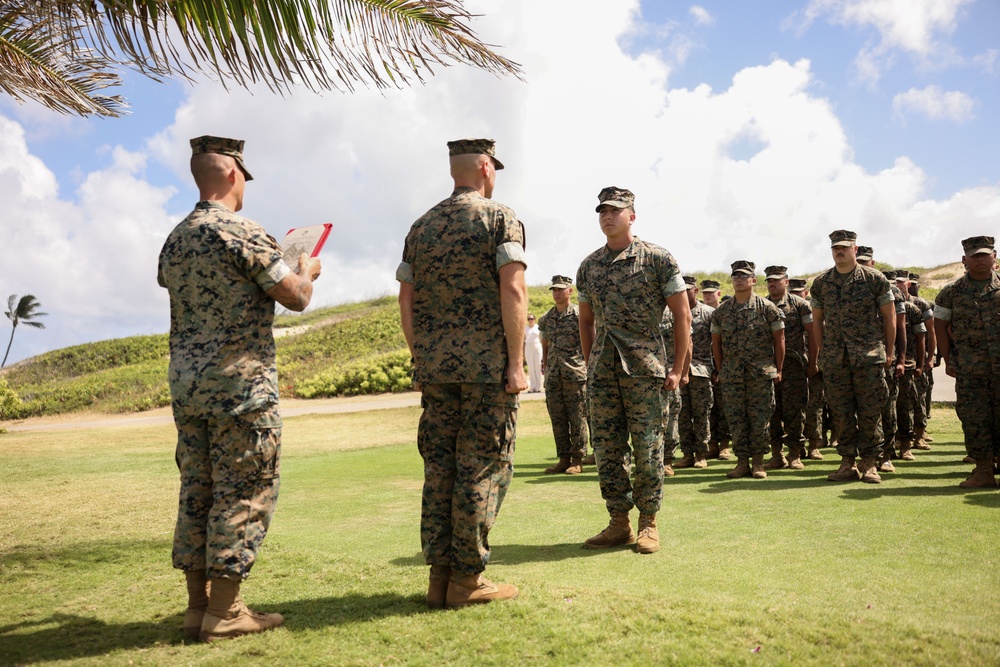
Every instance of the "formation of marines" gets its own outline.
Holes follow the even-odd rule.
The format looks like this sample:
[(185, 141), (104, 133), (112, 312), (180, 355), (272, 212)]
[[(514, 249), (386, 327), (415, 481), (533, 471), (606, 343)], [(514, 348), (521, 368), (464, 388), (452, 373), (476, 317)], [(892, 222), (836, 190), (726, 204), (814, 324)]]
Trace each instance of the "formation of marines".
[[(941, 290), (935, 305), (918, 297), (918, 275), (875, 270), (872, 250), (845, 229), (829, 234), (835, 266), (807, 282), (789, 279), (786, 266), (766, 266), (767, 298), (755, 295), (756, 264), (744, 258), (731, 263), (732, 296), (720, 299), (721, 284), (705, 280), (683, 275), (672, 253), (633, 235), (635, 195), (614, 185), (600, 191), (596, 212), (607, 243), (584, 259), (575, 275), (579, 305), (572, 304), (573, 278), (556, 274), (550, 288), (555, 306), (539, 320), (546, 396), (559, 461), (544, 472), (573, 475), (596, 463), (609, 525), (582, 543), (589, 550), (633, 543), (638, 554), (660, 550), (656, 516), (662, 504), (664, 479), (678, 469), (707, 467), (707, 459), (738, 460), (726, 477), (766, 479), (768, 470), (804, 468), (803, 459), (822, 460), (821, 446), (835, 445), (842, 462), (829, 480), (875, 482), (930, 441), (926, 433), (934, 359), (944, 360), (946, 373), (956, 378), (957, 407), (973, 472), (961, 488), (997, 488), (995, 468), (1000, 447), (1000, 283), (993, 237), (979, 236), (962, 241), (966, 275)], [(170, 381), (181, 483), (172, 564), (184, 572), (189, 597), (183, 625), (186, 636), (212, 642), (281, 626), (282, 615), (252, 611), (239, 594), (269, 527), (278, 495), (281, 431), (272, 327), (275, 301), (295, 311), (307, 307), (321, 262), (301, 254), (295, 268), (285, 264), (279, 244), (254, 222), (238, 215), (249, 174), (243, 162), (243, 141), (207, 136), (192, 139), (191, 169), (202, 201), (169, 235), (160, 254), (158, 281), (171, 294)], [(397, 272), (401, 325), (412, 357), (414, 387), (422, 393), (417, 442), (425, 466), (419, 537), (429, 574), (426, 601), (431, 608), (460, 607), (515, 598), (518, 588), (483, 577), (490, 555), (489, 537), (512, 478), (519, 393), (528, 389), (524, 349), (527, 308), (525, 232), (513, 209), (491, 200), (500, 163), (492, 139), (466, 139), (447, 143), (454, 191), (412, 224)], [(631, 509), (638, 508), (637, 530), (632, 530)]]

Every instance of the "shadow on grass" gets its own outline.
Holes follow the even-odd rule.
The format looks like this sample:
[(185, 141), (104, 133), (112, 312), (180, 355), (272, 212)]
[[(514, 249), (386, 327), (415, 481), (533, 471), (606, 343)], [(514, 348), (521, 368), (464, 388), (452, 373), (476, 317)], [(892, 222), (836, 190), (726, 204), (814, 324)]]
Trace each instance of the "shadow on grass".
[[(591, 534), (581, 535), (579, 542), (537, 545), (501, 544), (491, 546), (490, 565), (531, 563), (536, 562), (551, 562), (577, 558), (597, 556), (603, 553), (634, 550), (634, 545), (626, 545), (603, 549), (586, 549), (582, 547), (583, 541)], [(424, 560), (422, 554), (417, 554), (411, 557), (399, 557), (389, 562), (393, 565), (425, 567)], [(490, 576), (487, 570), (486, 577)]]
[(842, 497), (849, 500), (869, 500), (885, 497), (922, 497), (967, 496), (966, 502), (986, 507), (1000, 508), (1000, 496), (995, 489), (970, 490), (961, 488), (957, 486), (918, 486), (864, 485), (864, 488), (856, 487), (845, 489)]
[[(118, 650), (190, 643), (182, 637), (182, 613), (154, 620), (123, 623), (108, 623), (94, 618), (72, 614), (55, 613), (45, 618), (28, 620), (0, 627), (0, 653), (3, 664), (21, 665), (45, 661), (67, 660), (105, 655)], [(354, 595), (296, 600), (267, 604), (267, 611), (277, 611), (285, 616), (285, 628), (289, 631), (309, 630), (386, 618), (435, 612), (427, 608), (422, 595), (401, 596), (397, 594)]]

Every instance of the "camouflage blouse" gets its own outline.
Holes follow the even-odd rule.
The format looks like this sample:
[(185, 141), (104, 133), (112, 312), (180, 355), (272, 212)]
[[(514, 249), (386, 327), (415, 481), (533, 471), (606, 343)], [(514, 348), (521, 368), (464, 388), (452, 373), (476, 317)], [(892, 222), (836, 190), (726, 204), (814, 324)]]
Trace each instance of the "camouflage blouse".
[(935, 299), (934, 318), (950, 322), (954, 349), (950, 353), (950, 361), (959, 374), (974, 375), (1000, 375), (1000, 274), (994, 272), (984, 287), (977, 287), (969, 278), (968, 274), (943, 288)]
[(584, 382), (588, 376), (581, 346), (579, 327), (579, 307), (571, 302), (565, 311), (560, 313), (556, 307), (552, 308), (539, 319), (538, 326), (546, 346), (546, 381)]

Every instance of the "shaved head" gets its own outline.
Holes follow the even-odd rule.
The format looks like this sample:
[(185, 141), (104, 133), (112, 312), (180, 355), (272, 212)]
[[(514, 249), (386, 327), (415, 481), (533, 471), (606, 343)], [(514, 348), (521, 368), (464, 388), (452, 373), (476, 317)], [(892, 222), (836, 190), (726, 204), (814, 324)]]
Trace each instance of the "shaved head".
[(201, 189), (217, 189), (225, 183), (231, 170), (238, 168), (234, 157), (212, 153), (201, 153), (192, 156), (190, 162), (191, 172), (196, 184)]
[(467, 179), (475, 176), (481, 165), (490, 160), (489, 156), (481, 154), (463, 154), (450, 157), (450, 161), (451, 175), (453, 179)]

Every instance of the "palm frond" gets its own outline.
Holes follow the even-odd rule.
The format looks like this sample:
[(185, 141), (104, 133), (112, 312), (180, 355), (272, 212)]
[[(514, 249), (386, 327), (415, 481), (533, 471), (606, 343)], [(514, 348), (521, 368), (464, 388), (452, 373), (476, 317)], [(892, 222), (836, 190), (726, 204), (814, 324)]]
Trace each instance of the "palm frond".
[(122, 62), (153, 78), (174, 75), (189, 77), (192, 71), (204, 71), (245, 87), (259, 81), (281, 93), (299, 84), (313, 91), (330, 90), (352, 91), (359, 84), (381, 88), (408, 85), (415, 79), (420, 81), (438, 65), (467, 64), (495, 74), (522, 76), (519, 64), (501, 56), (479, 40), (468, 23), (475, 17), (464, 8), (461, 0), (172, 0), (19, 0), (13, 3), (33, 23), (60, 27), (62, 34), (74, 36), (61, 44), (77, 53), (100, 54), (109, 64)]
[(22, 12), (17, 4), (4, 3), (0, 8), (0, 89), (20, 101), (32, 99), (56, 111), (84, 116), (91, 115), (118, 117), (128, 110), (121, 96), (97, 94), (100, 90), (120, 83), (119, 75), (109, 69), (108, 59), (86, 49), (73, 47), (78, 31), (66, 33), (50, 20), (33, 20)]

